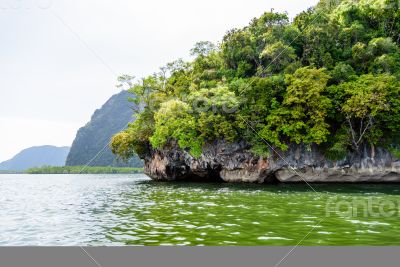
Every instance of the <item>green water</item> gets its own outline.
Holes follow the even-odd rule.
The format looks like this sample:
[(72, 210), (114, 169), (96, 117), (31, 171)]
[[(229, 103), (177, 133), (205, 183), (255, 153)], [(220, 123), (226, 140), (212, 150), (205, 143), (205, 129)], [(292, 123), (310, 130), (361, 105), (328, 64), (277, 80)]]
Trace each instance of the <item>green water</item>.
[[(133, 203), (114, 211), (120, 223), (109, 231), (108, 238), (112, 241), (132, 245), (201, 245), (212, 246), (297, 245), (300, 241), (300, 245), (400, 245), (400, 223), (397, 204), (400, 200), (398, 185), (312, 185), (317, 192), (313, 192), (307, 185), (253, 185), (166, 183), (143, 182), (139, 185), (140, 189), (126, 195), (126, 199)], [(379, 214), (380, 207), (385, 213)]]
[(12, 246), (49, 245), (65, 246), (78, 245), (99, 245), (103, 246), (124, 245), (187, 245), (194, 246), (205, 245), (212, 246), (313, 245), (400, 245), (400, 222), (399, 218), (400, 194), (400, 185), (394, 184), (357, 185), (339, 184), (312, 185), (317, 192), (313, 192), (307, 185), (298, 184), (284, 185), (257, 185), (177, 183), (161, 183), (153, 182), (143, 175), (6, 175), (0, 175), (0, 245)]

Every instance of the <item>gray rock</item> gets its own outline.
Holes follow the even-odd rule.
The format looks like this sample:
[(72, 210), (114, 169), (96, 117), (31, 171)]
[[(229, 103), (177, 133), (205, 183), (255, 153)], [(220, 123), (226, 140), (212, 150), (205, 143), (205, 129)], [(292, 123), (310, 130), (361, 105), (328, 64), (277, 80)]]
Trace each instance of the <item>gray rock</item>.
[(373, 154), (367, 146), (360, 155), (349, 153), (344, 159), (337, 161), (327, 160), (316, 145), (308, 149), (301, 145), (292, 145), (288, 151), (270, 151), (270, 156), (266, 158), (259, 157), (250, 152), (250, 146), (244, 142), (232, 143), (226, 143), (222, 141), (216, 141), (206, 145), (200, 158), (194, 158), (188, 151), (181, 149), (174, 142), (162, 149), (151, 149), (149, 154), (145, 156), (145, 173), (155, 180), (162, 181), (176, 181), (180, 180), (191, 181), (215, 181), (260, 183), (283, 182), (308, 182), (312, 183), (341, 182), (400, 182), (400, 161), (394, 158), (389, 151), (382, 148), (376, 148)]

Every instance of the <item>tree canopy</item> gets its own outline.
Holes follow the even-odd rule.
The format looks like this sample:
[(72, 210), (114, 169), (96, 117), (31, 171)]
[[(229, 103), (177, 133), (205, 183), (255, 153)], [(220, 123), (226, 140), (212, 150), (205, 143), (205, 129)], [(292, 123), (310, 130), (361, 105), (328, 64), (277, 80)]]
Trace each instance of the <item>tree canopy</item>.
[[(316, 6), (301, 13), (291, 21), (286, 13), (267, 12), (251, 21), (247, 27), (229, 30), (218, 45), (205, 41), (197, 43), (191, 51), (194, 60), (187, 62), (178, 60), (163, 67), (155, 74), (144, 78), (131, 85), (130, 92), (136, 95), (137, 104), (141, 107), (136, 113), (137, 120), (130, 125), (129, 129), (114, 136), (111, 147), (115, 153), (126, 159), (136, 152), (142, 156), (151, 148), (161, 148), (174, 141), (183, 149), (187, 149), (194, 156), (200, 156), (204, 144), (219, 139), (229, 142), (244, 140), (253, 145), (255, 153), (262, 155), (269, 148), (260, 144), (260, 137), (279, 149), (286, 150), (291, 143), (303, 144), (307, 146), (320, 145), (331, 158), (339, 158), (349, 151), (358, 153), (363, 145), (378, 145), (392, 147), (398, 144), (398, 135), (400, 124), (400, 18), (399, 1), (390, 0), (321, 0)], [(119, 81), (125, 81), (127, 76), (122, 76)]]

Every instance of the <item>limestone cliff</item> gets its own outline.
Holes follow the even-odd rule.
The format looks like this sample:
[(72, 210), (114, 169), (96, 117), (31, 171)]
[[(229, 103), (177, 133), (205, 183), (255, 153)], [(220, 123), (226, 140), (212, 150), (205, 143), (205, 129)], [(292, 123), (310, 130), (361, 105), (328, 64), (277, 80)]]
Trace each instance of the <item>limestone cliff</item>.
[[(84, 127), (80, 128), (73, 143), (66, 162), (66, 166), (73, 166), (86, 165), (89, 161), (91, 166), (104, 166), (127, 167), (142, 167), (143, 164), (136, 155), (127, 163), (120, 160), (114, 155), (108, 147), (105, 148), (109, 142), (112, 136), (120, 131), (132, 120), (132, 104), (127, 99), (133, 95), (125, 91), (121, 91), (121, 92), (113, 96), (99, 109), (95, 111), (90, 121)], [(99, 155), (98, 153), (102, 151)]]
[(266, 158), (259, 157), (250, 152), (250, 146), (244, 142), (227, 144), (221, 141), (216, 141), (205, 146), (202, 155), (197, 159), (190, 155), (188, 151), (183, 150), (173, 143), (161, 150), (150, 149), (149, 153), (145, 156), (145, 173), (155, 180), (166, 181), (184, 180), (189, 181), (215, 181), (238, 182), (266, 183), (271, 182), (363, 182), (400, 182), (400, 161), (392, 156), (390, 152), (381, 148), (376, 148), (372, 156), (370, 148), (366, 147), (360, 155), (350, 153), (343, 159), (339, 161), (332, 161), (325, 158), (317, 146), (307, 149), (303, 146), (292, 146), (287, 152), (277, 151), (270, 151), (270, 156)]

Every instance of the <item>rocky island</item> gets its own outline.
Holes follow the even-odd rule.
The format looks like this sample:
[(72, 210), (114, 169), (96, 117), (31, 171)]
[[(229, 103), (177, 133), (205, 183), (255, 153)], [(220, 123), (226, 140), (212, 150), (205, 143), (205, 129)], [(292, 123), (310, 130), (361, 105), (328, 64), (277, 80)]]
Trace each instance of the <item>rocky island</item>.
[(155, 74), (137, 81), (132, 81), (130, 76), (124, 76), (119, 79), (131, 85), (129, 92), (135, 95), (135, 105), (142, 107), (135, 112), (136, 120), (128, 129), (114, 136), (111, 145), (112, 151), (124, 159), (128, 159), (137, 153), (145, 162), (145, 171), (152, 179), (160, 181), (173, 181), (180, 180), (266, 183), (281, 182), (400, 182), (400, 146), (400, 20), (396, 19), (400, 15), (399, 2), (391, 0), (347, 0), (337, 1), (321, 0), (317, 5), (300, 14), (291, 21), (286, 13), (266, 12), (261, 17), (253, 19), (247, 27), (228, 31), (219, 45), (201, 41), (190, 51), (195, 60), (188, 62), (178, 60), (168, 64)]

